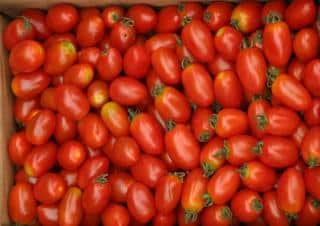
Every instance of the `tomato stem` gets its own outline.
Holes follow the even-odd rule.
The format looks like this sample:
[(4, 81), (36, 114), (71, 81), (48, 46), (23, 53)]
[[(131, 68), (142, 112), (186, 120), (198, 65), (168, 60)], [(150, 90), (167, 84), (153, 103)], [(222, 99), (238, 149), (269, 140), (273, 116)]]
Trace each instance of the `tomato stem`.
[(205, 207), (209, 207), (209, 206), (213, 205), (213, 201), (210, 195), (208, 194), (210, 193), (207, 193), (203, 194), (202, 198), (205, 202)]
[(168, 120), (166, 123), (166, 127), (167, 131), (170, 131), (175, 128), (176, 124), (173, 120)]
[(320, 209), (320, 201), (315, 199), (312, 199), (311, 202), (314, 207), (318, 209)]
[(120, 15), (119, 17), (118, 13), (112, 13), (111, 18), (113, 21), (114, 22), (118, 22), (120, 19)]
[(157, 97), (161, 95), (163, 93), (165, 86), (163, 84), (159, 84), (155, 86), (151, 93), (151, 94), (153, 97)]
[(182, 39), (177, 36), (176, 35), (176, 40), (177, 46), (182, 46), (183, 44), (183, 43)]
[(263, 210), (263, 206), (262, 202), (258, 199), (253, 199), (251, 205), (252, 209), (259, 213)]
[(217, 169), (213, 166), (214, 165), (207, 162), (203, 162), (202, 161), (201, 166), (204, 172), (204, 176), (208, 178), (212, 175), (213, 175), (216, 170)]
[(319, 164), (318, 163), (318, 159), (314, 157), (310, 157), (307, 162), (307, 163), (309, 167), (309, 168), (313, 168), (318, 166)]
[(217, 113), (222, 110), (222, 106), (221, 105), (218, 101), (214, 101), (211, 107), (212, 111), (215, 113)]
[(250, 46), (248, 42), (247, 38), (244, 37), (241, 42), (241, 48), (244, 49), (251, 47)]
[(181, 24), (183, 27), (192, 22), (192, 18), (193, 17), (185, 16), (182, 21)]
[(280, 73), (280, 70), (277, 68), (273, 66), (272, 66), (268, 68), (267, 71), (267, 87), (270, 88), (271, 88), (273, 83), (277, 77)]
[(105, 174), (103, 174), (97, 177), (95, 181), (97, 182), (95, 183), (103, 184), (108, 182), (108, 177), (107, 179), (108, 175), (107, 173)]
[(134, 26), (134, 20), (130, 18), (126, 17), (122, 17), (121, 23), (128, 27), (130, 27)]
[(293, 213), (285, 213), (287, 219), (288, 219), (290, 225), (290, 221), (291, 222), (297, 219), (297, 214)]
[(275, 23), (279, 22), (281, 21), (281, 17), (278, 13), (272, 12), (271, 12), (266, 16), (265, 20), (266, 24)]
[(263, 145), (263, 141), (258, 141), (256, 145), (254, 146), (252, 150), (253, 150), (254, 153), (260, 155), (262, 152)]
[(29, 32), (32, 28), (32, 26), (31, 22), (27, 17), (23, 16), (18, 16), (19, 19), (20, 17), (23, 21), (23, 25), (25, 30), (25, 32)]
[(134, 120), (133, 119), (141, 112), (136, 108), (128, 108), (127, 112), (128, 110), (128, 118), (130, 122)]
[(195, 222), (197, 220), (198, 214), (195, 212), (191, 210), (185, 210), (184, 216), (184, 220), (186, 224)]
[(225, 206), (226, 207), (222, 207), (221, 210), (221, 214), (222, 218), (230, 221), (232, 220), (232, 213), (229, 207)]
[(216, 114), (212, 114), (209, 119), (209, 123), (211, 127), (215, 129), (218, 121), (218, 115)]
[(180, 3), (177, 5), (177, 9), (179, 12), (183, 12), (185, 8), (185, 4), (184, 3)]
[(186, 175), (186, 173), (184, 172), (173, 172), (172, 175), (176, 176), (182, 183), (184, 179), (184, 178)]
[(201, 143), (208, 142), (211, 137), (210, 132), (209, 131), (205, 131), (201, 133), (199, 137), (200, 138), (198, 138)]
[(256, 121), (258, 129), (261, 130), (265, 128), (268, 123), (268, 122), (267, 118), (265, 114), (260, 114), (262, 115), (257, 115), (256, 117)]
[(239, 173), (241, 178), (243, 179), (247, 177), (248, 175), (248, 167), (246, 163), (244, 163), (238, 170)]
[(239, 21), (236, 19), (231, 19), (230, 25), (236, 29), (236, 30), (240, 30)]
[(203, 20), (208, 23), (209, 23), (212, 17), (212, 16), (211, 12), (207, 11), (205, 11), (203, 15)]
[(184, 69), (191, 65), (192, 63), (192, 62), (190, 58), (185, 56), (181, 61), (181, 68)]

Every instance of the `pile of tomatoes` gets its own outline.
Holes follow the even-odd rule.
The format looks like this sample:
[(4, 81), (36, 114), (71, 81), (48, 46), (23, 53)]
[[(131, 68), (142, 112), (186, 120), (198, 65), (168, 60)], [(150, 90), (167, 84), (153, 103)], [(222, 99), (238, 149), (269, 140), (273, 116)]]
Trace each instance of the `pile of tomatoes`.
[(252, 1), (244, 1), (240, 3), (214, 2), (208, 5), (192, 2), (155, 9), (147, 5), (135, 5), (128, 7), (110, 6), (100, 9), (94, 7), (78, 9), (70, 4), (57, 4), (46, 12), (29, 8), (8, 24), (3, 33), (3, 44), (9, 51), (9, 64), (12, 74), (12, 91), (16, 99), (13, 110), (18, 129), (9, 139), (8, 154), (16, 169), (15, 182), (8, 197), (8, 212), (12, 221), (19, 224), (54, 226), (129, 226), (145, 225), (164, 226), (225, 226), (230, 225), (315, 226), (320, 223), (320, 75), (319, 40), (320, 24), (317, 5), (313, 0), (294, 0), (289, 4), (281, 0), (272, 0), (264, 4)]

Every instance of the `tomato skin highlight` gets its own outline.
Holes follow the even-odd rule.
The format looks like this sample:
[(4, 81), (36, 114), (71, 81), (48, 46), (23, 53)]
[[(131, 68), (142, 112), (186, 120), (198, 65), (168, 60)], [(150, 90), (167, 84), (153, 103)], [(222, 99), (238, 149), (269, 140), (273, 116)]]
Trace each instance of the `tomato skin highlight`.
[(281, 226), (288, 226), (289, 224), (288, 220), (285, 215), (285, 214), (279, 207), (277, 201), (276, 195), (276, 191), (272, 191), (274, 190), (266, 192), (263, 195), (263, 207), (264, 205), (263, 214), (264, 219), (269, 225), (273, 225), (273, 224)]

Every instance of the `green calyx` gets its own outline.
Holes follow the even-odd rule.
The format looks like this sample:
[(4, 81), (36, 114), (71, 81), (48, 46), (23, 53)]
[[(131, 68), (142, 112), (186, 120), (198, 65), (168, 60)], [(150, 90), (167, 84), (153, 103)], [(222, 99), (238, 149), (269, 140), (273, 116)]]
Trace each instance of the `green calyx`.
[(208, 23), (209, 23), (212, 17), (212, 16), (211, 12), (207, 11), (205, 11), (203, 15), (203, 20)]
[(311, 203), (316, 209), (320, 209), (320, 201), (315, 199), (313, 199), (312, 198)]
[(112, 21), (114, 22), (118, 22), (119, 21), (121, 17), (116, 13), (113, 13), (111, 16)]
[(211, 138), (211, 133), (209, 131), (205, 131), (201, 133), (198, 139), (201, 143), (203, 143), (208, 142)]
[(103, 174), (99, 176), (98, 176), (95, 181), (97, 182), (95, 183), (103, 184), (108, 182), (108, 174)]
[(256, 32), (254, 38), (251, 40), (249, 45), (251, 46), (249, 47), (253, 47), (255, 44), (256, 43), (262, 44), (263, 39), (262, 32), (261, 30), (260, 30)]
[(232, 220), (232, 212), (229, 207), (225, 206), (226, 207), (222, 207), (221, 210), (221, 214), (222, 218), (227, 220), (230, 221)]
[(128, 118), (131, 123), (135, 117), (140, 113), (139, 109), (135, 108), (128, 108), (127, 112), (128, 110)]
[(177, 5), (177, 9), (179, 12), (183, 12), (185, 8), (185, 4), (184, 3), (180, 3)]
[(181, 40), (177, 35), (176, 37), (176, 42), (177, 46), (182, 46), (183, 44), (182, 38)]
[(208, 178), (212, 176), (216, 170), (217, 169), (213, 166), (214, 165), (207, 162), (203, 162), (202, 164), (201, 162), (201, 166), (203, 170), (204, 174), (204, 176)]
[(263, 145), (263, 141), (258, 141), (254, 147), (253, 147), (252, 151), (256, 154), (260, 155), (262, 152)]
[(239, 25), (239, 21), (236, 19), (231, 19), (230, 24), (230, 25), (236, 29), (236, 30), (240, 31), (241, 30)]
[(314, 157), (310, 157), (307, 162), (307, 163), (309, 167), (309, 168), (313, 168), (319, 166), (319, 159)]
[(241, 178), (243, 179), (246, 178), (249, 174), (249, 172), (247, 164), (246, 163), (242, 165), (238, 170), (239, 173)]
[(210, 195), (208, 194), (210, 193), (207, 193), (203, 194), (202, 198), (205, 202), (205, 207), (209, 207), (209, 206), (213, 205), (213, 201)]
[(181, 24), (183, 27), (191, 23), (192, 21), (192, 17), (186, 16), (185, 16), (182, 21)]
[(270, 66), (267, 70), (267, 87), (270, 88), (271, 88), (273, 83), (277, 77), (280, 73), (280, 70), (277, 68), (273, 66)]
[(32, 25), (31, 22), (27, 17), (23, 16), (19, 16), (18, 18), (21, 18), (23, 21), (23, 25), (25, 30), (24, 30), (26, 33), (30, 31), (32, 29)]
[(256, 116), (256, 120), (257, 128), (260, 130), (262, 130), (267, 126), (268, 122), (267, 118), (265, 114), (260, 114), (262, 115), (258, 115)]
[(215, 113), (217, 113), (221, 111), (222, 109), (222, 107), (220, 103), (216, 101), (214, 101), (211, 107), (212, 111)]
[(133, 27), (134, 25), (134, 20), (132, 19), (127, 17), (123, 17), (121, 21), (121, 23), (128, 27)]
[(215, 129), (218, 121), (218, 115), (216, 114), (212, 114), (210, 117), (209, 122), (210, 126)]
[(163, 94), (165, 87), (163, 84), (159, 84), (155, 86), (151, 93), (152, 96), (155, 97), (161, 96)]
[(168, 120), (166, 123), (166, 127), (167, 131), (170, 131), (175, 128), (176, 124), (173, 120)]
[(247, 38), (244, 37), (241, 42), (241, 49), (245, 49), (250, 47), (250, 43), (248, 42)]
[(229, 155), (230, 151), (227, 140), (224, 140), (224, 144), (223, 148), (219, 149), (213, 156), (214, 157), (222, 159), (223, 158), (227, 158)]
[(187, 173), (179, 171), (178, 173), (178, 171), (176, 172), (171, 173), (172, 175), (176, 177), (182, 182), (184, 181), (184, 176), (185, 178), (186, 174)]
[(285, 213), (286, 218), (287, 218), (289, 223), (295, 221), (297, 219), (298, 215), (295, 213)]
[(185, 210), (184, 215), (184, 220), (186, 224), (192, 223), (196, 221), (198, 217), (198, 213), (194, 211), (190, 210)]
[(254, 210), (258, 213), (259, 213), (263, 210), (263, 206), (262, 202), (258, 199), (253, 199), (255, 200), (252, 200), (251, 206), (253, 210)]
[(191, 59), (188, 57), (183, 57), (183, 59), (181, 61), (181, 68), (184, 69), (191, 65), (192, 63)]
[(276, 23), (281, 21), (281, 17), (278, 13), (272, 12), (268, 14), (265, 18), (265, 23), (267, 24)]

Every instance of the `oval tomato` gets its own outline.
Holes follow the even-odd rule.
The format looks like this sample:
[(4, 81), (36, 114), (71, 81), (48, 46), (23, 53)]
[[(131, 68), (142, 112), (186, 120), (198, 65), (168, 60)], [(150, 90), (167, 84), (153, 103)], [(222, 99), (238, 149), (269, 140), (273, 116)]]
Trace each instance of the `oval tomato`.
[(87, 155), (87, 152), (84, 146), (84, 145), (79, 142), (74, 140), (71, 140), (64, 143), (60, 146), (57, 154), (57, 158), (58, 162), (64, 169), (69, 170), (75, 170), (84, 162)]
[(301, 148), (301, 153), (302, 157), (306, 164), (310, 167), (316, 167), (320, 165), (320, 127), (313, 127), (307, 132), (302, 141)]
[(294, 77), (299, 81), (302, 81), (304, 68), (305, 68), (305, 64), (301, 62), (296, 58), (294, 58), (290, 63), (288, 67), (288, 74)]
[(285, 12), (285, 21), (287, 22), (291, 29), (296, 30), (303, 28), (314, 23), (316, 19), (316, 13), (317, 13), (316, 9), (316, 5), (314, 1), (310, 0), (305, 0), (299, 1), (300, 0), (295, 0), (290, 3)]
[(148, 52), (151, 53), (157, 50), (157, 49), (164, 48), (176, 49), (177, 45), (177, 38), (175, 34), (171, 33), (160, 33), (158, 34), (157, 34), (148, 39), (145, 44), (146, 47)]
[(99, 48), (93, 47), (87, 47), (89, 48), (84, 48), (79, 51), (78, 54), (78, 62), (81, 63), (88, 63), (94, 66), (97, 62), (100, 55), (100, 51)]
[(10, 138), (8, 144), (8, 151), (9, 157), (12, 162), (17, 165), (23, 165), (25, 160), (27, 156), (30, 152), (32, 148), (32, 144), (27, 139), (25, 131), (22, 130), (13, 134)]
[(134, 22), (134, 27), (137, 33), (139, 34), (143, 34), (147, 33), (151, 31), (156, 27), (157, 23), (157, 15), (154, 9), (148, 5), (139, 4), (130, 7), (127, 12), (127, 16), (133, 20)]
[(307, 62), (313, 59), (318, 55), (319, 43), (319, 39), (317, 31), (314, 29), (308, 28), (304, 28), (297, 33), (294, 38), (293, 45), (293, 49), (296, 56), (299, 60), (303, 62)]
[(34, 98), (26, 100), (20, 98), (16, 98), (15, 103), (14, 101), (13, 112), (14, 116), (18, 123), (26, 124), (27, 121), (32, 117), (33, 113), (39, 111), (37, 110), (40, 106), (39, 105), (39, 100), (38, 98)]
[(40, 204), (42, 205), (38, 205), (37, 210), (37, 214), (39, 223), (43, 225), (51, 226), (55, 226), (59, 225), (58, 222), (58, 206), (56, 205), (44, 205)]
[(136, 44), (132, 46), (125, 52), (125, 54), (123, 60), (123, 66), (125, 74), (134, 78), (139, 79), (144, 78), (147, 73), (149, 69), (150, 63), (150, 59), (149, 55), (145, 46), (140, 44)]
[(320, 194), (319, 189), (317, 189), (320, 184), (320, 168), (318, 167), (314, 167), (316, 168), (308, 168), (304, 170), (304, 182), (306, 189), (312, 196), (318, 200), (320, 199)]
[(77, 43), (82, 47), (88, 47), (93, 46), (99, 43), (102, 39), (104, 35), (105, 28), (103, 19), (99, 16), (95, 16), (85, 17), (87, 18), (82, 18), (77, 26), (76, 35)]
[(116, 78), (120, 73), (123, 67), (123, 61), (120, 51), (115, 48), (109, 48), (109, 49), (102, 51), (97, 61), (96, 67), (99, 74), (100, 79), (105, 80), (112, 80)]
[(194, 135), (200, 143), (201, 142), (206, 142), (210, 140), (214, 134), (214, 129), (211, 123), (211, 118), (213, 114), (212, 110), (208, 108), (197, 108), (194, 112), (191, 121), (191, 127)]
[(206, 9), (203, 14), (203, 19), (208, 25), (213, 32), (217, 32), (221, 27), (228, 25), (230, 21), (233, 8), (233, 5), (228, 2), (212, 2)]
[(263, 215), (264, 219), (269, 225), (288, 226), (289, 226), (289, 223), (284, 212), (280, 209), (277, 202), (276, 193), (275, 191), (268, 191), (263, 194)]
[(303, 206), (303, 208), (299, 214), (296, 222), (297, 226), (311, 225), (315, 225), (319, 224), (320, 220), (320, 214), (319, 205), (319, 201), (310, 197), (305, 200), (304, 208)]
[(79, 63), (81, 64), (75, 64), (73, 65), (65, 71), (63, 80), (64, 84), (73, 84), (79, 87), (80, 88), (85, 88), (90, 84), (94, 77), (94, 71), (93, 67), (89, 64)]
[(104, 21), (106, 28), (111, 28), (118, 22), (119, 22), (124, 15), (124, 10), (122, 7), (110, 5), (105, 8), (102, 13), (102, 17)]
[(96, 108), (100, 108), (108, 101), (109, 97), (108, 87), (106, 83), (100, 80), (94, 80), (88, 87), (87, 92), (87, 96), (90, 103), (92, 107)]
[(122, 52), (122, 53), (126, 51), (130, 46), (134, 44), (136, 37), (136, 32), (134, 28), (134, 21), (130, 18), (123, 17), (119, 22), (114, 25), (111, 31), (110, 36), (110, 43), (112, 47), (114, 47)]
[(204, 209), (201, 215), (201, 225), (204, 226), (213, 226), (211, 225), (220, 226), (228, 226), (232, 224), (232, 213), (229, 207), (225, 205), (215, 205)]
[(180, 16), (178, 11), (178, 7), (174, 5), (170, 6), (167, 6), (160, 9), (158, 13), (158, 18), (157, 25), (155, 29), (158, 33), (166, 33), (175, 32), (179, 29), (181, 25), (180, 20)]
[(115, 204), (109, 204), (105, 209), (102, 214), (102, 222), (104, 226), (113, 226), (117, 225), (122, 226), (129, 226), (130, 221), (130, 217), (129, 213), (127, 209), (121, 205)]
[(73, 139), (76, 135), (77, 131), (76, 122), (63, 115), (58, 113), (56, 116), (56, 124), (54, 134), (55, 139), (58, 143), (62, 143), (69, 140)]
[(64, 196), (59, 205), (58, 215), (59, 223), (60, 226), (79, 225), (81, 221), (82, 215), (82, 209), (81, 202), (82, 192), (79, 188), (75, 187), (70, 187)]

